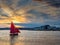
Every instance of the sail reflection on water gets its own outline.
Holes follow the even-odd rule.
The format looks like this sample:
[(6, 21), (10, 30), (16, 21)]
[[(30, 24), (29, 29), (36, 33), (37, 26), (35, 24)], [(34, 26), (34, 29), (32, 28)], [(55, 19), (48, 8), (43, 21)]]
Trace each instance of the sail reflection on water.
[(10, 42), (9, 40), (10, 44), (11, 45), (25, 45), (24, 41), (23, 41), (19, 35), (13, 35), (15, 36), (10, 36)]
[(16, 44), (18, 40), (18, 36), (10, 36), (10, 45), (15, 45)]

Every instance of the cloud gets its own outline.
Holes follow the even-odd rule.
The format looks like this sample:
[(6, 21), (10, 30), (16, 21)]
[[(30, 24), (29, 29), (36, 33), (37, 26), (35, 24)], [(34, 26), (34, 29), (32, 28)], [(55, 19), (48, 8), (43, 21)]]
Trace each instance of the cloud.
[(11, 26), (7, 24), (1, 24), (0, 22), (0, 28), (4, 28), (9, 27)]
[(45, 13), (53, 17), (57, 17), (58, 13), (60, 12), (60, 8), (54, 8), (49, 6), (45, 4), (40, 5), (35, 7), (34, 5), (35, 8), (33, 9), (36, 10), (39, 12)]
[[(60, 17), (60, 7), (58, 6), (54, 6), (56, 5), (52, 6), (53, 4), (51, 3), (54, 3), (54, 4), (56, 3), (51, 0), (40, 0), (44, 2), (38, 2), (40, 3), (30, 0), (6, 0), (4, 1), (2, 2), (4, 3), (0, 3), (1, 7), (0, 13), (1, 11), (0, 16), (0, 21), (1, 23), (5, 22), (9, 22), (13, 21), (17, 22), (15, 21), (22, 23), (34, 23), (47, 24), (48, 23), (49, 24), (53, 23), (51, 24), (59, 22), (60, 20), (59, 21)], [(49, 1), (50, 3), (48, 3)], [(2, 0), (0, 0), (0, 1), (1, 1)], [(54, 0), (54, 1), (55, 1), (56, 0)], [(57, 0), (57, 2), (58, 2), (58, 1)], [(46, 2), (47, 2), (47, 3), (46, 4)], [(49, 7), (49, 5), (50, 5), (50, 6)]]
[[(25, 6), (29, 4), (31, 4), (31, 0), (21, 0), (19, 1), (17, 6)], [(23, 4), (23, 2), (24, 2), (24, 3)]]
[(45, 2), (51, 6), (54, 7), (58, 8), (59, 6), (60, 8), (60, 0), (35, 0), (33, 1)]

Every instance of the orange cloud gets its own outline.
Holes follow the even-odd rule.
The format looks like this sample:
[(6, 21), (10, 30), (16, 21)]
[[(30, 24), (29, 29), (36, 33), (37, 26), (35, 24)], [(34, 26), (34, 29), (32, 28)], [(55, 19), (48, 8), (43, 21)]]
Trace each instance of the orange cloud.
[(21, 23), (29, 22), (26, 20), (29, 20), (25, 18), (27, 17), (20, 15), (22, 16), (16, 16), (12, 17), (13, 22), (15, 20), (20, 22)]
[(14, 16), (9, 18), (3, 19), (5, 20), (0, 20), (0, 23), (10, 23), (12, 21), (15, 23), (25, 23), (30, 22), (26, 17), (21, 15), (22, 16)]

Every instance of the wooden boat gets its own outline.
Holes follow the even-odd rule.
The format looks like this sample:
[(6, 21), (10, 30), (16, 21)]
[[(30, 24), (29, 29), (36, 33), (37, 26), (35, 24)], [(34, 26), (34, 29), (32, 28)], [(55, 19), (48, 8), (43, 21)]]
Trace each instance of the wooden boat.
[(10, 36), (14, 36), (19, 34), (17, 33), (21, 33), (18, 28), (15, 27), (13, 22), (11, 22), (10, 32)]

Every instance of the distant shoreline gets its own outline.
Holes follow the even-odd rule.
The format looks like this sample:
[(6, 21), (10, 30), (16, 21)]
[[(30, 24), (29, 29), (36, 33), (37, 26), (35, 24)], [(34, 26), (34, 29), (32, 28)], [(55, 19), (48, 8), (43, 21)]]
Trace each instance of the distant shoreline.
[[(40, 30), (32, 28), (17, 28), (20, 30), (26, 30), (30, 31), (28, 30), (35, 31), (60, 31), (60, 30), (56, 29), (58, 30), (48, 30), (50, 29), (46, 30), (48, 29), (42, 30)], [(0, 28), (0, 30), (10, 30), (10, 28)]]
[[(34, 30), (34, 28), (19, 28), (17, 29), (24, 30)], [(10, 28), (0, 28), (0, 30), (10, 30)]]

